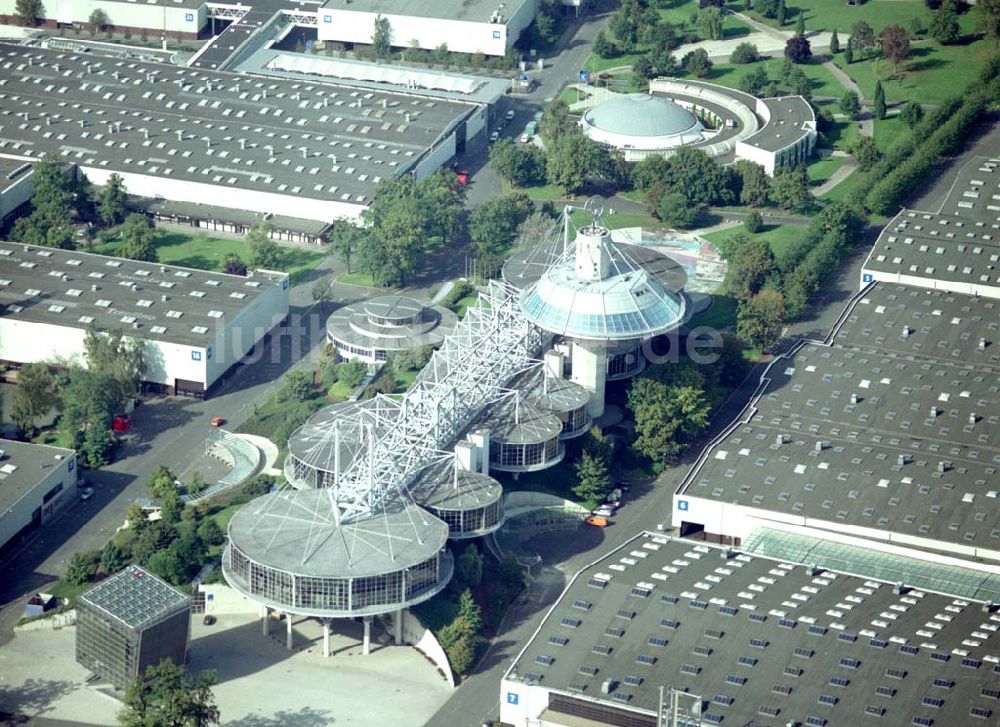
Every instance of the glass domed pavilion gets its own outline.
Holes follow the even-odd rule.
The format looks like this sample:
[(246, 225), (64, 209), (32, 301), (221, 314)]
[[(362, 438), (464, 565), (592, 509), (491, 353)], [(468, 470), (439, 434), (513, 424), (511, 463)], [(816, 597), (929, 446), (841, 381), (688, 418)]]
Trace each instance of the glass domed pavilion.
[(618, 95), (587, 110), (581, 118), (580, 123), (586, 136), (595, 141), (617, 148), (631, 148), (645, 150), (661, 150), (674, 148), (703, 141), (703, 125), (694, 114), (671, 100), (651, 94), (634, 93)]

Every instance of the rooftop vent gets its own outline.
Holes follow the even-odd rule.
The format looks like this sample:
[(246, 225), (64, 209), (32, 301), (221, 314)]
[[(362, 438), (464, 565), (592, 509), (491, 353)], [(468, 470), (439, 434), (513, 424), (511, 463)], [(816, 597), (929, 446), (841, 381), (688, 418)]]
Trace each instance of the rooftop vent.
[(903, 325), (901, 332), (902, 337), (908, 337), (911, 333), (912, 332), (908, 325)]
[(978, 351), (983, 351), (988, 347), (989, 343), (985, 337), (980, 337), (978, 344)]
[(614, 680), (608, 679), (603, 681), (601, 688), (601, 692), (605, 695), (609, 695), (613, 691), (617, 684)]
[(850, 400), (851, 404), (857, 404), (860, 402), (860, 398), (857, 393), (852, 393), (850, 397)]

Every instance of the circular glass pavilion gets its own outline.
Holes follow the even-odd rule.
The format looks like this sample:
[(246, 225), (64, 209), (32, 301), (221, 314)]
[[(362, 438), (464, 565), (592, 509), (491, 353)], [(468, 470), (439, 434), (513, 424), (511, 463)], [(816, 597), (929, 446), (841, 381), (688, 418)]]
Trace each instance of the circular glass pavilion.
[(335, 618), (387, 613), (423, 602), (444, 588), (453, 573), (453, 559), (446, 547), (449, 526), (422, 508), (397, 502), (362, 520), (336, 524), (326, 490), (279, 491), (256, 499), (238, 511), (228, 525), (229, 542), (223, 554), (223, 575), (233, 588), (254, 601), (277, 610), (311, 616)]
[(503, 491), (500, 483), (490, 476), (477, 472), (456, 469), (452, 462), (447, 460), (422, 471), (409, 486), (410, 493), (416, 502), (448, 525), (450, 539), (462, 539), (482, 536), (494, 531), (502, 525), (504, 517), (502, 502)]
[(439, 306), (426, 306), (410, 296), (388, 295), (345, 306), (332, 313), (327, 322), (327, 338), (343, 358), (358, 360), (370, 363), (386, 360), (391, 353), (403, 350), (438, 346), (458, 322), (454, 312)]
[(581, 118), (580, 123), (585, 135), (595, 141), (617, 148), (629, 148), (643, 150), (660, 150), (678, 147), (703, 141), (703, 125), (694, 114), (669, 99), (651, 94), (633, 93), (629, 94), (615, 94), (613, 98), (600, 103), (586, 111)]

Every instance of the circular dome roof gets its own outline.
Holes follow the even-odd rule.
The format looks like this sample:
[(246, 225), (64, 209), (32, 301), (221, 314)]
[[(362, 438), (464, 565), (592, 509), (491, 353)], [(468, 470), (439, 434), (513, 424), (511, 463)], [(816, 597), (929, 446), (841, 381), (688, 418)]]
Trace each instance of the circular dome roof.
[(635, 93), (619, 95), (588, 110), (583, 117), (585, 123), (609, 133), (634, 137), (659, 137), (680, 135), (695, 129), (700, 131), (701, 125), (697, 118), (690, 112), (677, 104), (665, 98), (648, 94)]

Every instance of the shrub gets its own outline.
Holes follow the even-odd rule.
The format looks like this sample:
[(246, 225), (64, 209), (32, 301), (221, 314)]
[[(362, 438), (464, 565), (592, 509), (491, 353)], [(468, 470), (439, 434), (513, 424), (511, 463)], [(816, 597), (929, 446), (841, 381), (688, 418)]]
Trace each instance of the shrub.
[(756, 45), (748, 42), (743, 42), (736, 46), (729, 59), (732, 64), (746, 64), (755, 62), (760, 58)]

